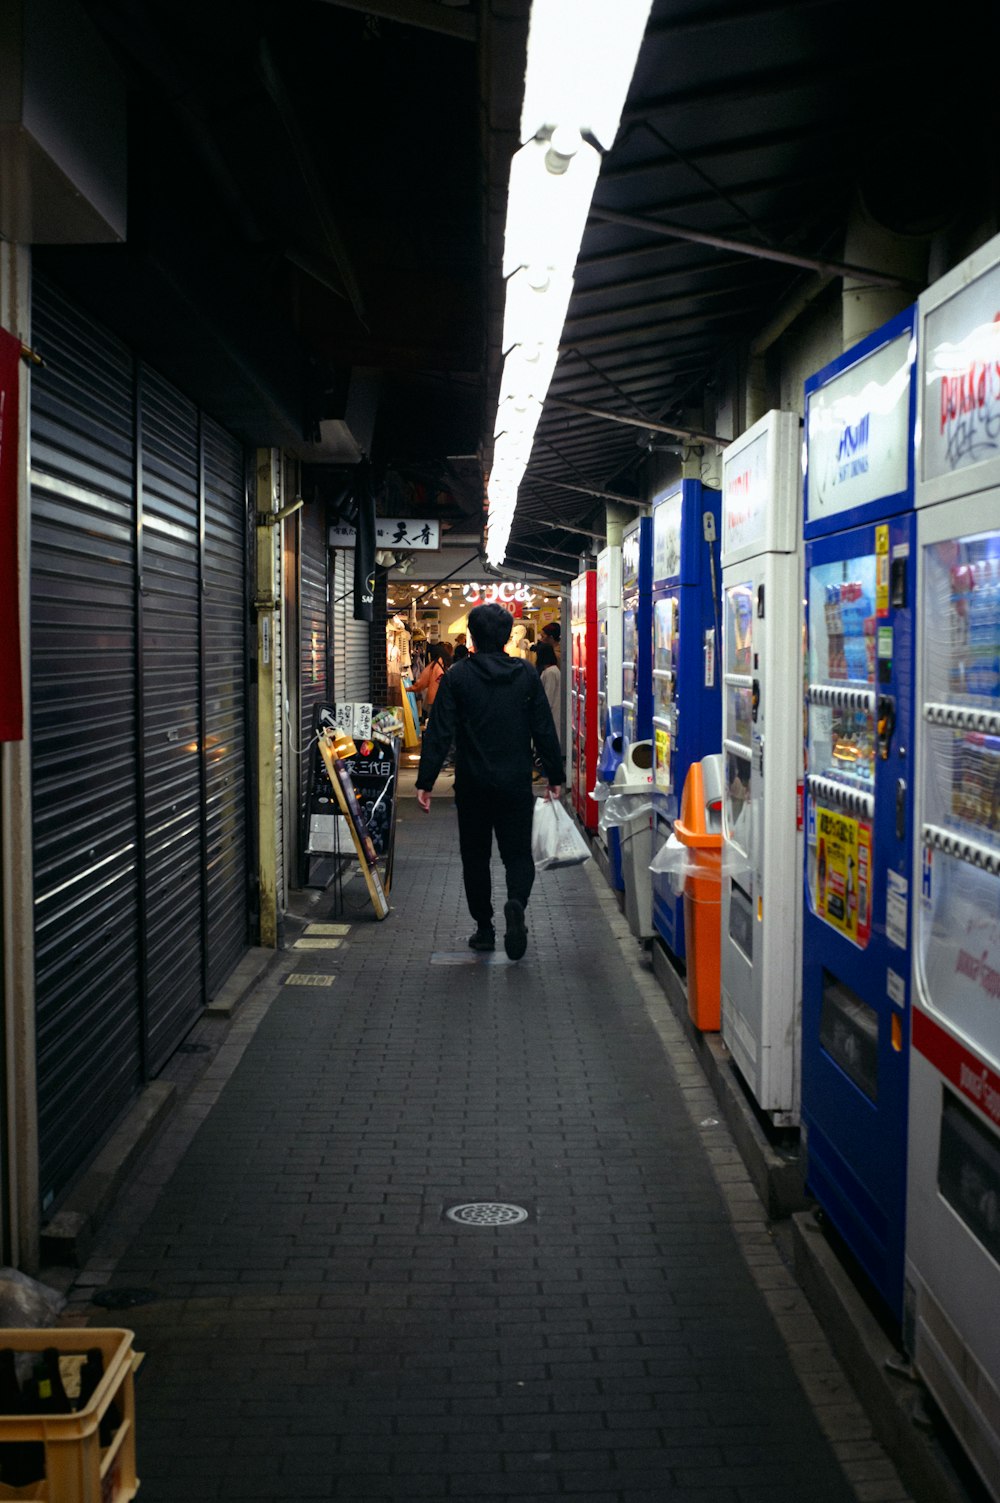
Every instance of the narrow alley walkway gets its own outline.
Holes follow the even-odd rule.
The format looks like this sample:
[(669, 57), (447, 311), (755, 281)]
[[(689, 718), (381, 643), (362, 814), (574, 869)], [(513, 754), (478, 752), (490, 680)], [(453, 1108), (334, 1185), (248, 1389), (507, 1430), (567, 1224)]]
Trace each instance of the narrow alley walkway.
[[(347, 884), (349, 933), (338, 949), (289, 948), (237, 1014), (225, 1042), (109, 1227), (72, 1296), (91, 1324), (130, 1326), (145, 1357), (136, 1388), (143, 1503), (321, 1499), (355, 1502), (572, 1498), (587, 1503), (893, 1503), (906, 1497), (783, 1260), (695, 1059), (594, 865), (539, 876), (529, 912), (529, 952), (520, 965), (469, 953), (452, 798), (440, 784), (429, 818), (408, 798), (401, 802), (391, 917), (376, 924), (359, 880)], [(456, 1225), (444, 1211), (467, 1202), (512, 1203), (529, 1213), (519, 1225)]]

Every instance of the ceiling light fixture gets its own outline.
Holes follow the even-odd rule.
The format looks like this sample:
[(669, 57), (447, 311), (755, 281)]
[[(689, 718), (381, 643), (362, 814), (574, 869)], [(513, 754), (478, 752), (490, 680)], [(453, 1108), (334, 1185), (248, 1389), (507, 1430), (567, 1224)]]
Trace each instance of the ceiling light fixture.
[(495, 568), (504, 560), (519, 490), (555, 362), (573, 286), (573, 276), (601, 163), (600, 149), (609, 150), (614, 140), (650, 12), (652, 0), (620, 0), (612, 7), (604, 0), (532, 0), (519, 148), (511, 162), (502, 272), (507, 280), (503, 335), (504, 365), (501, 380), (493, 458), (487, 491), (488, 509), (486, 556)]

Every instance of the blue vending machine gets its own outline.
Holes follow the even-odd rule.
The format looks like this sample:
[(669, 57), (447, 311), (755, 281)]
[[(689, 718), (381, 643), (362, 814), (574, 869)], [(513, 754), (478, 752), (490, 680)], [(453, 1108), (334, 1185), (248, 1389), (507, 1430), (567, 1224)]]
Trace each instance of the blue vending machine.
[(652, 690), (651, 663), (652, 640), (651, 635), (652, 524), (651, 517), (641, 517), (628, 527), (622, 537), (622, 671), (623, 743), (626, 760), (630, 743), (651, 739)]
[(914, 515), (915, 309), (910, 309), (817, 373), (806, 382), (805, 593), (807, 615), (805, 849), (801, 1116), (807, 1187), (858, 1261), (887, 1310), (899, 1321), (902, 1311), (910, 1028), (909, 961), (913, 782), (916, 552)]
[[(654, 857), (671, 834), (690, 764), (721, 749), (720, 579), (719, 538), (720, 494), (695, 480), (682, 480), (654, 499), (652, 523), (652, 728), (653, 750), (653, 849)], [(654, 926), (675, 959), (685, 960), (683, 896), (676, 892), (668, 872), (652, 872)]]

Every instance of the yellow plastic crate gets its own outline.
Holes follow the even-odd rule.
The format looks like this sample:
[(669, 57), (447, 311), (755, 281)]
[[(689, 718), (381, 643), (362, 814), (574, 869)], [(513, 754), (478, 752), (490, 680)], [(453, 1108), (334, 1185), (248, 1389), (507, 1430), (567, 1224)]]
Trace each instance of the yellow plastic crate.
[[(42, 1503), (125, 1503), (135, 1497), (139, 1485), (136, 1475), (135, 1440), (134, 1373), (139, 1358), (133, 1350), (133, 1331), (107, 1328), (48, 1328), (36, 1329), (1, 1329), (0, 1344), (17, 1352), (39, 1353), (54, 1346), (62, 1356), (83, 1355), (91, 1348), (101, 1349), (105, 1375), (87, 1404), (76, 1412), (65, 1414), (30, 1415), (0, 1415), (0, 1442), (31, 1441), (45, 1445), (45, 1477), (20, 1488), (0, 1482), (0, 1499), (38, 1500)], [(99, 1425), (112, 1401), (116, 1404), (122, 1420), (106, 1449), (100, 1446)]]

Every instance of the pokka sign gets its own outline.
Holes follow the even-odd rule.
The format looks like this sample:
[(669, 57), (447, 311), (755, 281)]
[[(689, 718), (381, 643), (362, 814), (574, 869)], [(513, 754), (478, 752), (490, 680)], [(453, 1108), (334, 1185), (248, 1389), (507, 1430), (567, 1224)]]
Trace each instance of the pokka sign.
[(928, 313), (925, 330), (923, 437), (923, 480), (928, 481), (1000, 457), (1000, 266), (994, 267)]
[(760, 542), (764, 535), (768, 503), (771, 491), (771, 478), (769, 464), (771, 433), (765, 429), (751, 442), (730, 458), (724, 458), (723, 496), (722, 504), (723, 524), (722, 553), (734, 552)]

